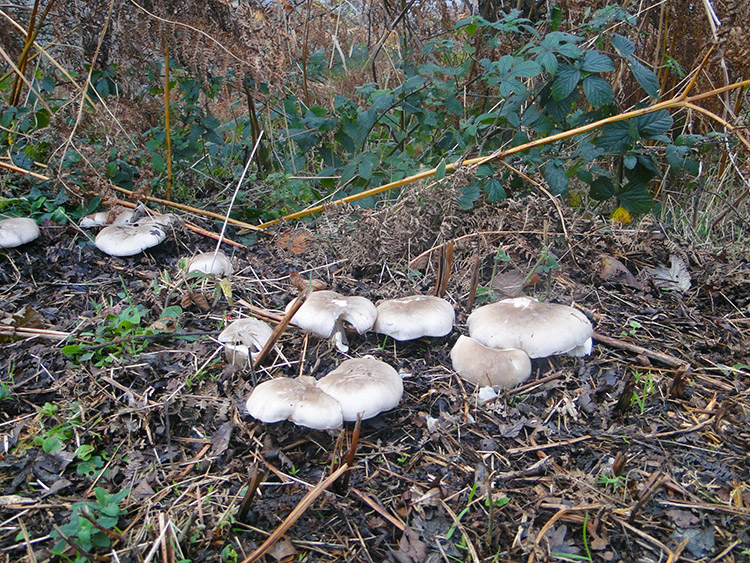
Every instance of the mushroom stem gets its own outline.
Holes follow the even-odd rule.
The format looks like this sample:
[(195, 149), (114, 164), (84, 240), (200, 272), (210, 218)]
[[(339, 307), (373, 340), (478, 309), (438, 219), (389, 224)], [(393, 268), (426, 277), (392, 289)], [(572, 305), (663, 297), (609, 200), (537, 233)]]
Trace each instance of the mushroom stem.
[(333, 332), (331, 337), (338, 351), (342, 353), (347, 353), (349, 349), (348, 341), (343, 323), (343, 320), (339, 317), (335, 323)]

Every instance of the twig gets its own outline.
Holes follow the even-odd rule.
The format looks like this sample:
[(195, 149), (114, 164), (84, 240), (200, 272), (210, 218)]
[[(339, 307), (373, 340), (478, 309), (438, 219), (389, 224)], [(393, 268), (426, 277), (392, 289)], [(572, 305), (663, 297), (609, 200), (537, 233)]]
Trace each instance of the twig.
[(287, 517), (269, 536), (261, 545), (246, 558), (241, 563), (252, 563), (264, 555), (304, 513), (315, 500), (334, 482), (345, 472), (350, 469), (349, 464), (344, 464), (313, 488), (295, 507)]
[(261, 351), (257, 355), (253, 363), (253, 368), (257, 369), (278, 340), (283, 332), (289, 324), (293, 316), (302, 305), (309, 294), (309, 292), (303, 292), (297, 299), (282, 318), (274, 329), (271, 336)]
[(9, 325), (0, 324), (0, 335), (13, 336), (17, 336), (27, 338), (38, 337), (61, 341), (66, 339), (71, 336), (72, 333), (47, 329), (42, 329), (26, 327), (17, 327)]
[(512, 454), (523, 453), (548, 449), (558, 447), (565, 446), (582, 441), (584, 441), (592, 438), (591, 434), (564, 441), (551, 443), (546, 444), (515, 448), (508, 449), (505, 453)]
[(661, 362), (672, 367), (679, 368), (690, 364), (685, 361), (664, 353), (658, 352), (606, 336), (595, 332), (592, 336), (593, 340), (614, 348), (625, 350), (639, 355), (643, 355), (650, 358)]
[(355, 488), (349, 489), (360, 498), (364, 502), (394, 526), (402, 532), (405, 530), (406, 526), (398, 517), (391, 514), (374, 499), (365, 493), (362, 492)]

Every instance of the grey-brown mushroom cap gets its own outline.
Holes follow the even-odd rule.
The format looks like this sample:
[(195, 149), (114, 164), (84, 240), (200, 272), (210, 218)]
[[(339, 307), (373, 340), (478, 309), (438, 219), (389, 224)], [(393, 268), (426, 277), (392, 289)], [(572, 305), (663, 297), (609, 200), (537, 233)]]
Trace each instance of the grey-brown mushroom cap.
[(414, 295), (400, 298), (385, 300), (377, 304), (377, 317), (372, 330), (377, 333), (388, 335), (398, 341), (406, 341), (424, 337), (442, 337), (451, 332), (455, 318), (455, 313), (451, 304), (444, 299), (435, 296), (423, 295)]
[(529, 356), (521, 349), (497, 349), (485, 347), (474, 339), (461, 335), (456, 342), (450, 353), (453, 369), (463, 379), (480, 386), (511, 388), (525, 381), (531, 375), (531, 362)]
[(387, 364), (370, 356), (362, 358), (345, 360), (335, 369), (318, 381), (318, 387), (339, 401), (341, 405), (344, 421), (353, 421), (357, 419), (358, 413), (362, 412), (362, 420), (371, 418), (382, 412), (396, 407), (399, 403), (403, 394), (403, 382), (397, 371)]
[(341, 406), (337, 400), (318, 388), (314, 378), (307, 376), (301, 376), (294, 379), (284, 378), (278, 378), (264, 382), (256, 386), (247, 400), (246, 407), (250, 415), (259, 420), (266, 423), (272, 423), (284, 420), (289, 420), (295, 424), (319, 430), (326, 430), (340, 427), (343, 423)]
[(29, 218), (14, 217), (6, 219), (0, 220), (0, 248), (10, 248), (19, 246), (25, 244), (34, 240), (40, 236), (40, 231), (37, 224), (33, 219)]
[(167, 216), (151, 217), (141, 219), (131, 224), (113, 225), (104, 228), (96, 235), (95, 244), (101, 251), (113, 256), (131, 256), (139, 253), (160, 243), (166, 238), (167, 230), (173, 219)]
[(226, 353), (235, 365), (241, 365), (251, 358), (253, 353), (254, 355), (261, 351), (271, 337), (273, 331), (271, 327), (262, 321), (254, 318), (238, 319), (229, 324), (219, 335), (218, 340), (224, 344)]
[(468, 318), (467, 325), (470, 336), (485, 346), (498, 349), (517, 348), (524, 350), (531, 358), (545, 357), (559, 354), (584, 355), (590, 353), (593, 329), (590, 322), (582, 312), (570, 306), (540, 302), (530, 297), (519, 297), (503, 300), (477, 308)]
[(187, 268), (187, 273), (198, 272), (221, 276), (227, 276), (232, 274), (234, 270), (231, 262), (222, 251), (215, 252), (200, 253), (189, 260)]

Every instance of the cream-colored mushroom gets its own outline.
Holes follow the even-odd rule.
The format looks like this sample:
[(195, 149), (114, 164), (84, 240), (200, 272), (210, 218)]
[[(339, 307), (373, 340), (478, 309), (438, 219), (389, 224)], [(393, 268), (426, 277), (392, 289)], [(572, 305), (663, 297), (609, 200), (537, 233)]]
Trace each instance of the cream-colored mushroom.
[(467, 325), (470, 336), (486, 347), (499, 349), (516, 348), (524, 350), (531, 358), (536, 358), (562, 354), (581, 356), (591, 353), (593, 327), (583, 313), (570, 306), (540, 302), (527, 296), (503, 300), (477, 308), (468, 318)]
[(16, 217), (0, 220), (0, 248), (10, 248), (22, 245), (32, 241), (40, 236), (40, 231), (38, 225), (33, 219)]
[[(345, 332), (344, 322), (348, 323), (361, 335), (372, 328), (377, 316), (377, 311), (374, 305), (364, 297), (354, 296), (347, 297), (330, 290), (312, 292), (292, 318), (292, 324), (321, 338), (333, 337), (334, 342), (338, 350), (344, 353), (348, 351), (348, 342)], [(293, 305), (296, 300), (289, 303), (286, 308), (287, 312)]]
[(531, 373), (531, 364), (529, 356), (521, 349), (496, 349), (485, 347), (474, 339), (462, 335), (458, 339), (451, 351), (450, 355), (454, 371), (463, 379), (480, 386), (489, 386), (507, 388), (514, 387), (528, 378)]
[(426, 295), (413, 295), (395, 299), (385, 300), (377, 304), (377, 318), (372, 329), (374, 332), (387, 335), (399, 341), (408, 341), (426, 336), (431, 337), (439, 337), (444, 336), (451, 332), (455, 317), (454, 309), (448, 301), (438, 297)]

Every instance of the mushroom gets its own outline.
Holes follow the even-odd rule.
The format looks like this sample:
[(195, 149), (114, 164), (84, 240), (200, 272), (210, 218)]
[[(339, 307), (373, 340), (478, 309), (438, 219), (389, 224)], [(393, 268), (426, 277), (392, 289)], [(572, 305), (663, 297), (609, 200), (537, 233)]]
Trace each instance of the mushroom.
[(221, 276), (227, 276), (233, 274), (233, 267), (231, 262), (222, 251), (198, 254), (189, 260), (187, 267), (187, 273), (199, 272)]
[(129, 224), (113, 225), (103, 228), (97, 235), (95, 241), (97, 248), (112, 256), (131, 256), (160, 243), (166, 238), (167, 228), (171, 226), (175, 220), (173, 214), (153, 217), (146, 217)]
[(377, 318), (372, 330), (378, 333), (387, 335), (399, 341), (413, 340), (424, 336), (435, 337), (445, 336), (452, 330), (455, 317), (454, 309), (448, 301), (439, 297), (423, 295), (414, 295), (405, 297), (381, 301), (377, 306)]
[(273, 331), (269, 325), (255, 318), (244, 318), (233, 321), (218, 335), (218, 340), (223, 343), (226, 357), (235, 365), (241, 366), (252, 360), (252, 354), (256, 354), (261, 351), (271, 337)]
[(326, 430), (340, 427), (343, 423), (341, 406), (338, 401), (317, 387), (315, 378), (308, 376), (300, 376), (294, 379), (278, 378), (257, 385), (247, 400), (246, 405), (249, 414), (262, 422), (269, 423), (288, 420), (298, 425), (320, 430)]
[(389, 410), (398, 405), (403, 394), (403, 382), (397, 371), (387, 364), (368, 355), (362, 358), (345, 360), (335, 369), (318, 381), (319, 388), (339, 401), (341, 405), (344, 421), (353, 421), (357, 419), (358, 414), (362, 412), (362, 419), (369, 419), (384, 411)]
[[(291, 322), (301, 329), (309, 332), (321, 338), (327, 338), (332, 336), (337, 349), (343, 353), (348, 352), (348, 344), (343, 323), (348, 322), (360, 335), (370, 330), (375, 322), (377, 315), (376, 307), (364, 297), (354, 296), (346, 297), (331, 290), (313, 291), (292, 318)], [(296, 300), (287, 304), (286, 311), (290, 310)]]
[(558, 304), (542, 303), (530, 297), (518, 297), (503, 300), (477, 308), (468, 318), (467, 325), (470, 336), (485, 346), (498, 349), (517, 348), (524, 350), (531, 358), (537, 358), (563, 354), (582, 356), (590, 353), (592, 348), (591, 338), (593, 331), (591, 324), (584, 314), (573, 307)]
[(81, 218), (80, 225), (83, 228), (90, 228), (108, 225), (120, 225), (130, 223), (135, 215), (135, 210), (119, 208), (119, 211), (104, 211), (92, 213)]
[(16, 217), (0, 220), (0, 248), (10, 248), (22, 245), (32, 241), (40, 236), (40, 231), (38, 225), (33, 219)]
[(527, 353), (519, 349), (499, 349), (489, 348), (484, 346), (472, 338), (461, 335), (450, 352), (453, 368), (462, 378), (481, 387), (488, 386), (498, 386), (504, 388), (514, 387), (528, 378), (531, 373), (531, 362)]

